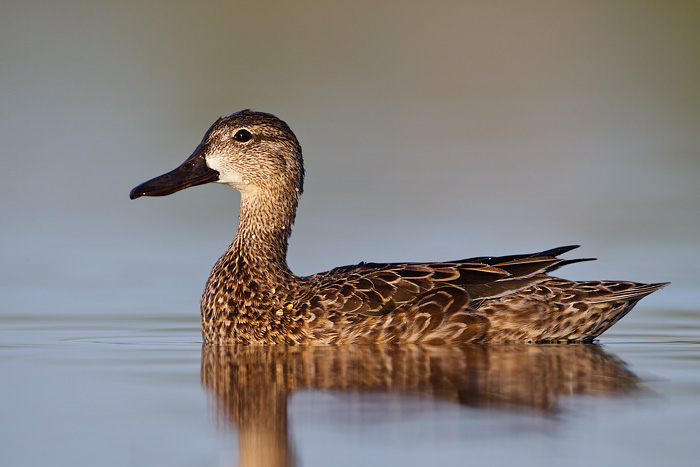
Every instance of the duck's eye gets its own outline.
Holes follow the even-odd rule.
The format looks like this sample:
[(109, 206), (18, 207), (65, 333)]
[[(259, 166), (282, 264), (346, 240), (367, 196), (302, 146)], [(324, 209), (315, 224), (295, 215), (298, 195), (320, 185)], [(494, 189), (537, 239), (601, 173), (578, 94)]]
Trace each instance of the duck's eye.
[(241, 142), (245, 142), (249, 141), (252, 137), (251, 133), (247, 130), (246, 129), (242, 129), (237, 131), (233, 137), (236, 141)]

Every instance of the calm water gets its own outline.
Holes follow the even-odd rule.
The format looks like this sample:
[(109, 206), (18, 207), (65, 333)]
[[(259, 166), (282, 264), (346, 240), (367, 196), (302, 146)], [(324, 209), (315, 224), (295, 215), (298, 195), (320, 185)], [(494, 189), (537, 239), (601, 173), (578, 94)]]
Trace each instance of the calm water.
[(277, 347), (202, 347), (197, 321), (191, 317), (132, 315), (7, 317), (0, 332), (0, 362), (3, 374), (1, 411), (2, 465), (292, 465), (327, 465), (331, 458), (334, 465), (420, 465), (439, 461), (442, 465), (497, 464), (538, 465), (552, 463), (614, 465), (689, 465), (700, 455), (696, 429), (700, 408), (700, 313), (640, 307), (626, 319), (629, 324), (605, 335), (599, 345), (431, 347), (325, 347), (308, 349)]
[[(694, 0), (672, 2), (546, 1), (386, 2), (207, 2), (38, 0), (1, 2), (0, 15), (0, 466), (63, 466), (372, 465), (690, 465), (700, 458), (700, 156), (700, 3)], [(289, 266), (303, 275), (361, 261), (431, 261), (535, 251), (578, 242), (584, 246), (567, 256), (601, 258), (562, 269), (566, 278), (673, 283), (645, 299), (594, 346), (450, 348), (202, 349), (197, 304), (209, 269), (234, 235), (239, 197), (224, 187), (196, 187), (163, 199), (128, 200), (129, 189), (182, 163), (215, 119), (247, 107), (276, 114), (288, 122), (303, 146), (308, 176), (290, 249)]]

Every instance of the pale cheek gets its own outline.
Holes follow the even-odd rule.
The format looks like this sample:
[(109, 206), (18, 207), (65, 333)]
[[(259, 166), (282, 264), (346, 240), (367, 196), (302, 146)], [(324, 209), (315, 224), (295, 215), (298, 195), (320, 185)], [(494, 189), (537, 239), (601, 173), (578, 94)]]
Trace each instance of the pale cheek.
[(215, 156), (207, 157), (207, 166), (219, 172), (219, 177), (216, 183), (226, 184), (231, 186), (242, 192), (248, 189), (249, 185), (235, 167), (230, 164), (224, 163), (221, 158)]
[(220, 173), (219, 178), (217, 181), (217, 183), (229, 184), (237, 188), (240, 186), (246, 185), (245, 181), (239, 173), (230, 169), (221, 170), (219, 169), (215, 169)]

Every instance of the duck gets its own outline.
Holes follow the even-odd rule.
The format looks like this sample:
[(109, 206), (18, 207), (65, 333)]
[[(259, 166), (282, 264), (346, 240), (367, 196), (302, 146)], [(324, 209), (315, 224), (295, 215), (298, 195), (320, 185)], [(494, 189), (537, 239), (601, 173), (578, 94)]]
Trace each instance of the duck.
[(202, 337), (205, 343), (266, 345), (409, 344), (590, 343), (626, 315), (643, 298), (668, 284), (623, 281), (572, 281), (549, 275), (560, 267), (593, 258), (565, 259), (559, 257), (579, 246), (564, 246), (534, 253), (505, 256), (485, 256), (442, 262), (371, 263), (363, 262), (307, 276), (296, 276), (287, 265), (287, 248), (304, 182), (305, 172), (301, 146), (288, 124), (274, 115), (247, 109), (215, 120), (189, 158), (175, 169), (132, 188), (130, 198), (170, 195), (186, 188), (209, 183), (227, 184), (239, 191), (241, 196), (238, 228), (231, 244), (215, 264), (206, 283), (200, 302)]

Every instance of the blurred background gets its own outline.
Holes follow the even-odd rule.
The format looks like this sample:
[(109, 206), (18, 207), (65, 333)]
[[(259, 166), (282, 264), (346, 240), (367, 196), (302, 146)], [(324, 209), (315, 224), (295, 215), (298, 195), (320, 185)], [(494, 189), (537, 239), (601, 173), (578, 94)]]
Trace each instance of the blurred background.
[(573, 243), (584, 245), (576, 254), (599, 257), (600, 261), (573, 266), (561, 273), (568, 278), (673, 281), (673, 286), (644, 300), (674, 308), (696, 307), (700, 234), (700, 3), (695, 1), (651, 2), (629, 1), (303, 2), (22, 1), (4, 0), (0, 5), (0, 136), (3, 166), (0, 175), (2, 204), (0, 312), (7, 315), (61, 313), (116, 314), (130, 312), (180, 314), (198, 319), (198, 299), (210, 268), (235, 234), (239, 195), (226, 186), (201, 186), (164, 198), (128, 200), (133, 186), (176, 167), (192, 152), (214, 119), (247, 108), (274, 113), (289, 123), (304, 147), (307, 181), (290, 248), (289, 266), (300, 275), (364, 260), (397, 261), (447, 260), (480, 255), (530, 252)]
[[(408, 400), (405, 419), (380, 416), (397, 408), (385, 398), (367, 408), (380, 423), (342, 422), (357, 415), (357, 403), (313, 390), (293, 397), (289, 411), (299, 455), (307, 464), (326, 465), (331, 456), (349, 465), (388, 463), (462, 465), (466, 458), (481, 463), (589, 463), (592, 448), (602, 464), (659, 465), (697, 460), (699, 267), (700, 258), (700, 4), (697, 0), (489, 1), (375, 2), (0, 0), (0, 328), (2, 464), (15, 465), (166, 465), (222, 465), (238, 458), (236, 438), (212, 429), (206, 393), (200, 385), (199, 298), (211, 267), (235, 235), (240, 196), (227, 186), (199, 186), (162, 198), (128, 199), (133, 186), (175, 168), (191, 154), (214, 119), (247, 108), (274, 113), (290, 124), (303, 146), (308, 175), (288, 256), (293, 271), (303, 275), (361, 261), (430, 261), (531, 252), (574, 243), (583, 247), (567, 256), (601, 258), (561, 270), (566, 278), (671, 281), (673, 285), (649, 297), (601, 339), (602, 345), (646, 380), (642, 394), (628, 400), (571, 398), (563, 415), (543, 418), (453, 406), (421, 412)], [(534, 365), (534, 375), (555, 366), (568, 374), (569, 365)]]

